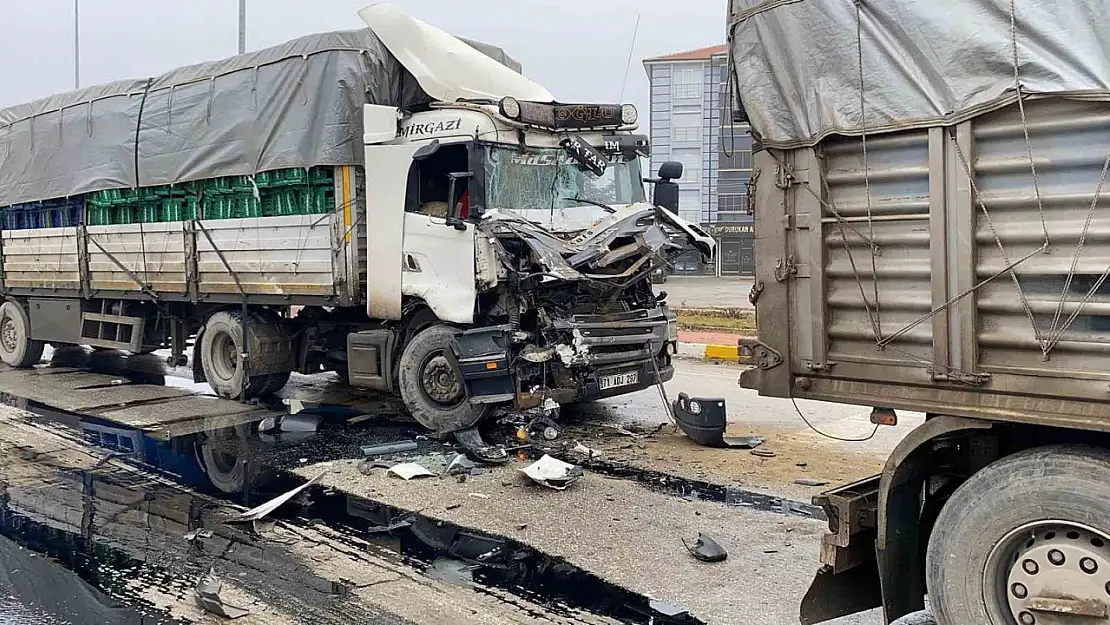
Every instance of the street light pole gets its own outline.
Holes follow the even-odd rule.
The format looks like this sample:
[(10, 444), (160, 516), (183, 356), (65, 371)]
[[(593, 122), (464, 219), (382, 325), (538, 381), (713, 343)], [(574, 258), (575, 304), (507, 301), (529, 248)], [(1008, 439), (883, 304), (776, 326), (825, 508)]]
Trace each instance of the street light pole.
[(79, 0), (74, 0), (74, 89), (79, 89), (81, 84), (80, 77), (80, 32), (79, 9)]
[(241, 54), (245, 53), (246, 49), (246, 22), (247, 0), (239, 0), (239, 35), (238, 52)]

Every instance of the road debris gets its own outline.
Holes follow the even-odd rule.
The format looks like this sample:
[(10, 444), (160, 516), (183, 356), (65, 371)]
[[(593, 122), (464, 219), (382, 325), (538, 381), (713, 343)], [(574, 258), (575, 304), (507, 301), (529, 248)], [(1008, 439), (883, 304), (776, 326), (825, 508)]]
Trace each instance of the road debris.
[(210, 530), (204, 529), (198, 529), (187, 533), (183, 536), (184, 540), (191, 542), (196, 540), (199, 538), (210, 538), (214, 535)]
[(472, 428), (454, 433), (456, 441), (466, 450), (468, 456), (478, 462), (489, 464), (505, 464), (510, 460), (510, 456), (503, 446), (491, 446), (483, 440), (477, 428)]
[(420, 464), (413, 462), (408, 462), (395, 465), (388, 470), (388, 473), (395, 475), (407, 481), (415, 478), (430, 477), (436, 477), (436, 474), (430, 471)]
[(776, 457), (777, 454), (774, 451), (762, 449), (754, 449), (749, 452), (753, 455), (761, 457), (771, 458)]
[(373, 474), (375, 469), (384, 469), (388, 470), (394, 466), (397, 462), (389, 462), (378, 460), (363, 459), (365, 460), (360, 461), (357, 468), (360, 473), (368, 476)]
[(487, 499), (491, 499), (490, 495), (482, 493), (473, 492), (468, 494), (470, 497), (480, 499), (486, 500)]
[(767, 438), (759, 435), (737, 436), (725, 436), (727, 425), (727, 412), (725, 400), (720, 398), (692, 398), (684, 393), (680, 393), (678, 398), (673, 404), (674, 412), (678, 427), (692, 440), (699, 445), (716, 448), (728, 448), (753, 449), (766, 442)]
[(474, 469), (478, 469), (477, 464), (472, 461), (464, 454), (459, 453), (448, 464), (446, 471), (447, 475), (461, 475), (472, 474)]
[(280, 507), (323, 478), (327, 471), (322, 471), (314, 477), (303, 484), (259, 506), (230, 519), (229, 522), (252, 522), (261, 519)]
[(794, 480), (794, 483), (799, 485), (815, 487), (828, 485), (830, 483), (825, 480), (814, 479), (808, 478), (799, 478)]
[(688, 610), (665, 602), (653, 599), (649, 599), (649, 606), (653, 611), (662, 616), (669, 618), (674, 618), (686, 615), (688, 615)]
[(576, 442), (574, 447), (569, 450), (569, 452), (578, 455), (583, 456), (588, 459), (600, 458), (602, 456), (601, 452), (588, 447), (578, 442)]
[(654, 436), (662, 430), (667, 424), (661, 424), (649, 432), (635, 432), (623, 426), (615, 424), (604, 424), (604, 427), (614, 430), (617, 434), (634, 438), (635, 439), (646, 439)]
[(377, 456), (415, 451), (418, 447), (417, 441), (401, 441), (399, 442), (382, 444), (362, 447), (361, 451), (364, 457)]
[(236, 619), (250, 614), (248, 609), (229, 604), (221, 595), (223, 588), (223, 583), (217, 578), (213, 572), (209, 571), (206, 575), (201, 578), (194, 589), (194, 594), (197, 604), (206, 611), (230, 619)]
[(725, 445), (730, 448), (753, 449), (766, 442), (767, 438), (759, 435), (751, 435), (749, 436), (728, 436), (721, 438)]
[(728, 556), (727, 551), (714, 540), (705, 534), (699, 533), (698, 537), (692, 546), (688, 544), (685, 539), (682, 539), (684, 547), (697, 559), (704, 562), (712, 563), (724, 561)]
[(294, 413), (289, 415), (267, 417), (260, 422), (258, 427), (259, 433), (271, 433), (275, 432), (288, 433), (316, 433), (324, 418), (320, 415)]
[(537, 483), (556, 490), (564, 490), (584, 475), (583, 468), (562, 461), (545, 454), (541, 459), (519, 470)]

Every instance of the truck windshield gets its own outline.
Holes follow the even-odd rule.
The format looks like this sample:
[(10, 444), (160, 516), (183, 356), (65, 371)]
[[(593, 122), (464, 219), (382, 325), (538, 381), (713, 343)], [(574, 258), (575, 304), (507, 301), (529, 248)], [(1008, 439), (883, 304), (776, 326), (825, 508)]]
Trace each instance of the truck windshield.
[(602, 177), (583, 169), (561, 148), (529, 148), (486, 146), (485, 153), (486, 204), (488, 208), (509, 211), (521, 211), (559, 209), (587, 206), (598, 203), (610, 206), (626, 205), (644, 201), (645, 197), (638, 159), (614, 156)]

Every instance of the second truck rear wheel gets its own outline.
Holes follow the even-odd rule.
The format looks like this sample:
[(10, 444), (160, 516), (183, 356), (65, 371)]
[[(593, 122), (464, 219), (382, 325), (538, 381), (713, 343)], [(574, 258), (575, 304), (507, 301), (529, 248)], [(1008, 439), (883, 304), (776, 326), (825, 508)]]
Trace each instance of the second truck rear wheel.
[(930, 537), (927, 558), (928, 595), (938, 625), (1038, 625), (1104, 623), (1104, 619), (1065, 614), (1067, 610), (1106, 604), (1110, 599), (1110, 454), (1106, 450), (1072, 446), (1054, 446), (1030, 449), (1004, 458), (973, 475), (957, 489), (940, 514)]
[(281, 364), (288, 360), (290, 350), (288, 337), (278, 324), (271, 322), (260, 315), (252, 315), (248, 325), (250, 338), (249, 367), (251, 377), (244, 396), (243, 379), (244, 372), (243, 355), (244, 351), (242, 313), (235, 311), (225, 311), (213, 314), (206, 323), (199, 347), (199, 352), (205, 376), (216, 394), (224, 398), (237, 399), (259, 397), (274, 393), (281, 389), (289, 379), (289, 370), (281, 370)]

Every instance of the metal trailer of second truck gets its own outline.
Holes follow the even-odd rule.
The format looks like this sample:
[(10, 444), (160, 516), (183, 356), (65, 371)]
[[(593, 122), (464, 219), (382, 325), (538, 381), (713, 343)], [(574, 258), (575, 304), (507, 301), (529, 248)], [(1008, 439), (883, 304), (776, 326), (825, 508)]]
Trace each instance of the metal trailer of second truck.
[(926, 413), (928, 419), (897, 445), (880, 475), (816, 497), (831, 525), (820, 550), (823, 566), (801, 606), (802, 623), (813, 623), (882, 605), (888, 623), (929, 605), (939, 625), (1093, 625), (1110, 619), (1110, 283), (1110, 197), (1105, 197), (1110, 146), (1110, 39), (1102, 27), (1110, 13), (1105, 2), (909, 2), (893, 0), (764, 2), (733, 0), (729, 18), (735, 121), (750, 121), (757, 150), (753, 166), (757, 272), (750, 296), (757, 310), (758, 340), (741, 341), (742, 385), (769, 396), (874, 406), (873, 422), (888, 422), (894, 409)]

